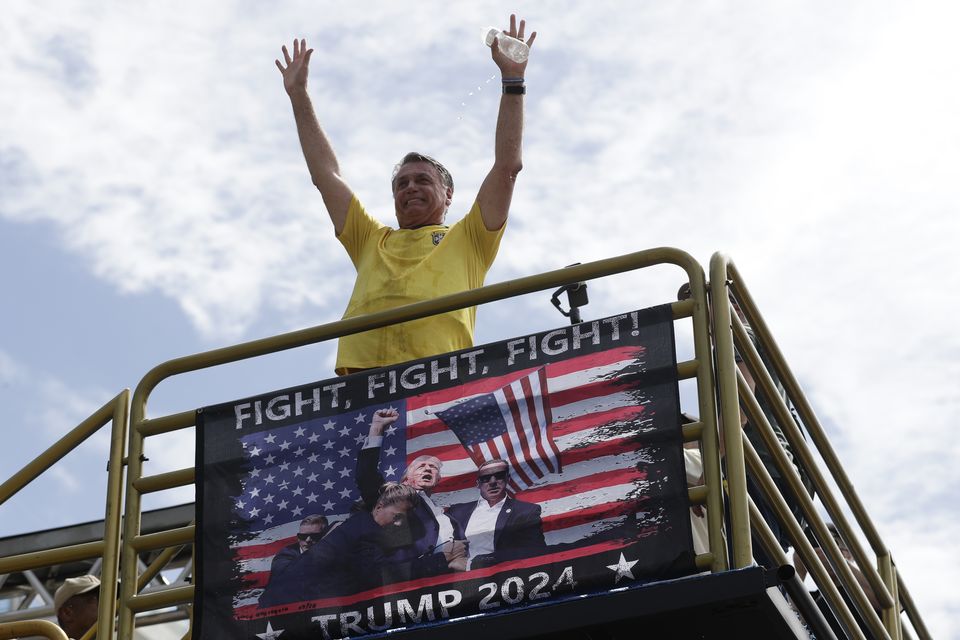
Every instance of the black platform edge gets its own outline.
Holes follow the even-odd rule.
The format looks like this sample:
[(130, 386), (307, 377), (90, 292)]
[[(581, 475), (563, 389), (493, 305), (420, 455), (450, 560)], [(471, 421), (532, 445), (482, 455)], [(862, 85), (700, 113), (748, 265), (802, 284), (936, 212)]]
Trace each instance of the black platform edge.
[(367, 636), (371, 638), (400, 637), (406, 640), (434, 640), (454, 638), (458, 640), (507, 640), (518, 638), (578, 637), (593, 638), (668, 638), (679, 640), (689, 638), (736, 638), (805, 639), (807, 635), (777, 587), (770, 587), (770, 574), (760, 566), (713, 574), (699, 574), (683, 578), (614, 589), (608, 591), (574, 596), (541, 604), (482, 615), (473, 616)]

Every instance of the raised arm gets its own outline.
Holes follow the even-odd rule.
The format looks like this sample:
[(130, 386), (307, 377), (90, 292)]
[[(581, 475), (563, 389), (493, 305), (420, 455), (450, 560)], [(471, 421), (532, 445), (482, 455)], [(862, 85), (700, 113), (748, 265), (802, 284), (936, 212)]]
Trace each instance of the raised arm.
[(337, 235), (341, 233), (345, 224), (348, 209), (353, 193), (341, 177), (338, 163), (330, 141), (320, 126), (307, 91), (308, 68), (313, 49), (307, 49), (305, 39), (293, 41), (293, 56), (291, 57), (286, 46), (282, 47), (285, 65), (279, 59), (275, 61), (283, 77), (284, 87), (291, 101), (302, 151), (313, 182), (320, 192)]
[[(483, 182), (477, 197), (485, 227), (489, 230), (499, 230), (507, 219), (515, 181), (522, 167), (521, 150), (523, 123), (523, 93), (504, 93), (501, 98), (496, 130), (494, 165)], [(499, 50), (498, 44), (495, 40), (490, 50), (492, 57), (501, 72), (502, 79), (508, 82), (505, 87), (519, 87), (526, 86), (514, 80), (524, 78), (527, 61), (520, 63), (514, 62)], [(517, 27), (516, 16), (512, 14), (510, 18), (510, 27), (504, 34), (523, 40), (526, 24), (522, 19)], [(537, 34), (533, 31), (526, 43), (532, 46)]]

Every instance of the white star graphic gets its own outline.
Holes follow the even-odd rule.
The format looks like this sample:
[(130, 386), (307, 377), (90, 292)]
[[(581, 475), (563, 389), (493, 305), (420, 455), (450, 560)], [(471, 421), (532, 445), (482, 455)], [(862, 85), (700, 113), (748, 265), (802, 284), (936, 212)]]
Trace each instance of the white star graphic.
[(333, 441), (328, 441), (323, 444), (324, 448), (328, 450), (333, 449), (333, 448), (335, 444)]
[(305, 469), (302, 467), (298, 466), (293, 472), (294, 477), (300, 476), (304, 473)]
[(268, 514), (264, 519), (264, 524), (271, 524), (273, 520), (273, 515)]
[(323, 426), (325, 430), (333, 430), (335, 427), (335, 423), (331, 420), (326, 423), (325, 422)]
[(275, 630), (272, 627), (270, 622), (268, 621), (267, 625), (266, 630), (263, 634), (254, 634), (262, 640), (277, 640), (284, 631), (283, 629), (279, 629)]
[(318, 459), (318, 454), (314, 453), (315, 454), (311, 454), (308, 458), (308, 462), (311, 463), (316, 463)]
[(272, 474), (268, 474), (264, 479), (265, 484), (270, 484), (274, 482), (275, 478)]
[(291, 512), (294, 517), (301, 515), (303, 511), (303, 508), (299, 507), (295, 507)]
[(316, 502), (316, 501), (319, 496), (311, 491), (311, 494), (305, 496), (307, 500), (308, 503), (312, 503)]
[(255, 507), (250, 510), (249, 514), (251, 518), (256, 518), (260, 511), (260, 509)]
[(618, 563), (614, 565), (608, 565), (607, 568), (615, 572), (615, 584), (619, 583), (622, 578), (627, 577), (632, 580), (636, 579), (632, 573), (632, 567), (639, 561), (627, 561), (621, 551)]
[(350, 455), (350, 450), (344, 446), (341, 450), (338, 450), (338, 454), (339, 453), (341, 457), (346, 457)]
[(384, 435), (388, 436), (392, 435), (396, 432), (397, 428), (395, 426), (391, 426), (386, 429), (386, 434)]
[(301, 427), (299, 427), (299, 428), (295, 430), (295, 437), (299, 437), (303, 436), (305, 432), (305, 428)]
[(392, 447), (387, 448), (385, 451), (386, 456), (393, 456), (396, 452), (397, 451), (396, 447), (390, 446)]
[(339, 494), (341, 498), (349, 498), (351, 494), (351, 490), (344, 488)]
[(274, 463), (275, 459), (275, 457), (271, 454), (265, 458), (265, 463), (269, 465)]
[(280, 450), (287, 450), (291, 445), (291, 443), (285, 440), (285, 441), (280, 444)]
[(319, 476), (315, 473), (311, 473), (308, 477), (307, 475), (307, 481), (310, 482), (315, 482)]
[(320, 436), (319, 435), (315, 433), (311, 433), (311, 434), (308, 439), (309, 443), (314, 443), (318, 440)]
[(289, 503), (285, 500), (283, 500), (277, 504), (278, 509), (282, 510), (286, 510)]
[(275, 434), (270, 434), (265, 438), (265, 442), (272, 444), (273, 444), (276, 438)]
[(251, 478), (255, 477), (259, 477), (261, 469), (253, 469), (250, 473)]
[(326, 511), (332, 511), (335, 505), (330, 501), (328, 500), (327, 502), (322, 505)]
[(302, 456), (303, 454), (306, 450), (302, 447), (298, 447), (298, 448), (295, 452), (295, 456), (298, 457)]
[(333, 481), (328, 479), (328, 480), (323, 483), (322, 482), (322, 486), (326, 489), (329, 490), (333, 489), (335, 485)]
[(254, 446), (250, 451), (250, 455), (253, 456), (259, 456), (259, 455), (261, 451), (258, 447)]
[(391, 465), (386, 469), (384, 471), (384, 476), (388, 478), (393, 476), (396, 472), (396, 468)]
[(349, 436), (350, 431), (349, 428), (345, 427), (338, 432), (343, 437)]
[(360, 423), (362, 423), (366, 421), (366, 419), (365, 414), (361, 413), (356, 416), (355, 421), (355, 422)]
[(328, 459), (323, 464), (324, 471), (325, 470), (333, 469), (334, 463), (333, 461)]
[(350, 470), (346, 467), (339, 471), (341, 479), (342, 478), (351, 476), (350, 475)]

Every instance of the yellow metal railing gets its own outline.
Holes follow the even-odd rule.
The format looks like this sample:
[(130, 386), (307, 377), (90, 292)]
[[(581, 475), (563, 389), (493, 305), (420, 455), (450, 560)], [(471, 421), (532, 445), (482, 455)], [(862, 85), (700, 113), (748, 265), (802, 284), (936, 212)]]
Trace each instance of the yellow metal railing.
[[(173, 376), (281, 351), (313, 344), (376, 328), (557, 287), (568, 283), (588, 280), (660, 264), (673, 264), (684, 270), (691, 285), (692, 300), (674, 305), (675, 317), (692, 317), (694, 329), (694, 361), (678, 365), (681, 376), (696, 377), (698, 381), (700, 423), (688, 429), (690, 438), (701, 437), (704, 449), (704, 469), (707, 491), (693, 491), (694, 500), (705, 500), (710, 513), (723, 513), (715, 409), (712, 358), (709, 341), (704, 269), (688, 254), (673, 248), (658, 248), (486, 286), (482, 288), (384, 311), (168, 361), (147, 373), (135, 389), (131, 405), (129, 460), (121, 583), (122, 587), (119, 630), (121, 638), (129, 636), (133, 628), (133, 614), (138, 611), (188, 602), (193, 598), (193, 587), (183, 587), (141, 596), (135, 592), (136, 565), (132, 560), (137, 552), (154, 545), (171, 544), (186, 539), (188, 531), (171, 532), (168, 538), (141, 536), (139, 519), (141, 496), (145, 488), (155, 492), (193, 482), (193, 469), (186, 469), (156, 476), (141, 477), (144, 441), (147, 437), (194, 426), (194, 412), (186, 412), (148, 419), (147, 404), (150, 395), (159, 383)], [(698, 559), (698, 564), (720, 572), (728, 567), (720, 518), (709, 518), (711, 553)]]
[[(721, 424), (739, 426), (741, 406), (767, 446), (782, 477), (787, 483), (816, 538), (872, 637), (898, 639), (905, 637), (900, 615), (901, 607), (921, 639), (931, 638), (904, 586), (888, 551), (837, 457), (813, 411), (763, 319), (733, 262), (719, 252), (711, 259), (709, 292), (713, 313), (712, 330), (717, 352), (717, 374)], [(790, 541), (843, 626), (855, 637), (864, 637), (833, 580), (743, 431), (738, 428), (724, 428), (724, 437), (734, 569), (752, 564), (751, 529), (768, 529), (756, 516), (747, 517), (749, 503), (745, 479), (748, 467), (780, 521), (787, 528)], [(869, 559), (814, 456), (738, 314), (732, 309), (731, 298), (735, 300), (763, 350), (832, 478), (876, 556)], [(808, 476), (830, 519), (836, 526), (879, 603), (882, 613), (879, 617), (852, 572), (798, 475), (798, 468)], [(735, 361), (735, 352), (742, 356), (759, 392), (768, 400), (793, 453), (791, 462)], [(782, 556), (779, 545), (767, 543), (764, 550)]]
[(43, 620), (28, 620), (24, 621), (5, 623), (0, 623), (0, 640), (7, 640), (29, 636), (42, 636), (51, 640), (68, 640), (66, 634), (55, 624), (51, 622)]
[(123, 452), (127, 434), (129, 390), (124, 390), (7, 480), (0, 487), (0, 505), (31, 482), (108, 423), (111, 423), (109, 457), (107, 472), (106, 499), (103, 540), (0, 558), (0, 575), (68, 562), (93, 558), (102, 558), (99, 619), (113, 619), (116, 614), (116, 604), (123, 480)]
[[(752, 532), (775, 561), (785, 564), (788, 560), (746, 491), (747, 473), (757, 482), (817, 584), (853, 637), (865, 637), (827, 570), (741, 428), (741, 409), (760, 433), (832, 565), (837, 568), (843, 590), (849, 594), (873, 637), (897, 639), (902, 637), (900, 606), (921, 638), (930, 638), (890, 555), (859, 500), (731, 260), (717, 253), (710, 263), (713, 286), (709, 291), (702, 267), (686, 253), (673, 248), (658, 248), (540, 274), (390, 310), (171, 360), (147, 372), (133, 393), (127, 422), (128, 391), (123, 392), (0, 487), (0, 504), (106, 423), (113, 420), (104, 540), (0, 559), (0, 574), (90, 557), (104, 558), (100, 620), (119, 620), (99, 633), (99, 638), (132, 638), (135, 614), (193, 602), (194, 586), (177, 586), (141, 591), (183, 546), (194, 543), (195, 525), (146, 534), (141, 529), (142, 495), (195, 484), (194, 467), (144, 477), (145, 439), (195, 426), (194, 410), (148, 418), (147, 403), (156, 386), (170, 377), (322, 342), (372, 329), (561, 286), (661, 264), (671, 264), (683, 269), (690, 284), (691, 298), (672, 304), (675, 319), (692, 318), (694, 359), (678, 363), (678, 377), (697, 381), (699, 419), (683, 427), (684, 442), (701, 442), (705, 485), (688, 489), (691, 503), (707, 505), (710, 552), (696, 556), (697, 567), (717, 572), (750, 566), (753, 562)], [(853, 533), (790, 412), (737, 314), (731, 308), (731, 297), (737, 301), (820, 454), (875, 553), (876, 570)], [(831, 519), (835, 522), (884, 609), (878, 618), (847, 566), (795, 470), (794, 463), (809, 476)], [(735, 353), (742, 355), (760, 393), (773, 401), (775, 416), (796, 458), (790, 461), (736, 364)], [(137, 568), (140, 553), (165, 549), (143, 574)], [(121, 545), (119, 505), (125, 504)], [(121, 567), (117, 597), (118, 552)], [(721, 483), (721, 460), (726, 468)], [(128, 437), (126, 458), (122, 448)]]

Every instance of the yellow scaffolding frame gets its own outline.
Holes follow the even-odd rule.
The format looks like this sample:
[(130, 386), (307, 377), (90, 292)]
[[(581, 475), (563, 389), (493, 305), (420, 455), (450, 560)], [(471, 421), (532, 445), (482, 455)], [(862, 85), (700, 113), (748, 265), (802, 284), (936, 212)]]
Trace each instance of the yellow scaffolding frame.
[[(841, 621), (856, 638), (864, 637), (837, 587), (739, 425), (741, 406), (774, 456), (775, 463), (799, 501), (805, 516), (873, 637), (897, 640), (909, 636), (901, 625), (900, 606), (922, 640), (930, 637), (891, 557), (849, 481), (732, 261), (719, 252), (710, 260), (711, 289), (702, 268), (688, 253), (672, 248), (657, 248), (539, 274), (419, 303), (171, 360), (151, 369), (138, 384), (132, 396), (125, 390), (0, 486), (0, 505), (110, 420), (112, 425), (104, 540), (0, 559), (0, 574), (93, 557), (103, 557), (100, 620), (120, 620), (102, 630), (91, 629), (84, 638), (132, 638), (136, 613), (193, 602), (194, 586), (168, 587), (141, 593), (141, 589), (186, 545), (194, 544), (195, 524), (150, 534), (141, 533), (142, 495), (196, 483), (194, 467), (143, 477), (145, 439), (195, 426), (194, 410), (152, 418), (147, 416), (147, 403), (156, 386), (174, 376), (317, 343), (376, 328), (655, 265), (670, 264), (685, 270), (692, 297), (672, 304), (674, 319), (692, 318), (694, 359), (677, 364), (680, 379), (697, 379), (699, 420), (683, 426), (684, 442), (701, 441), (705, 484), (688, 489), (691, 503), (707, 506), (710, 552), (696, 557), (697, 567), (717, 572), (753, 565), (752, 531), (777, 561), (787, 560), (746, 491), (747, 469), (787, 529), (799, 554)], [(785, 402), (773, 402), (775, 415), (802, 469), (811, 477), (816, 491), (884, 609), (878, 618), (843, 558), (735, 362), (735, 353), (741, 353), (761, 392), (768, 398), (779, 399), (776, 385), (736, 313), (731, 312), (731, 295), (739, 305), (844, 498), (875, 553), (875, 570), (819, 469)], [(143, 574), (138, 574), (138, 553), (165, 549)], [(125, 505), (121, 536), (120, 505)], [(11, 627), (0, 624), (0, 635)]]
[[(721, 425), (739, 425), (741, 403), (772, 454), (777, 467), (800, 504), (805, 518), (871, 634), (877, 638), (899, 640), (905, 636), (899, 613), (901, 606), (921, 639), (931, 638), (895, 569), (892, 558), (841, 465), (820, 424), (754, 302), (732, 259), (718, 252), (711, 258), (709, 294), (713, 312), (712, 327), (717, 356), (717, 375)], [(748, 465), (782, 523), (786, 525), (795, 548), (842, 624), (857, 637), (863, 637), (856, 621), (819, 558), (741, 428), (723, 429), (734, 569), (753, 564), (750, 532), (752, 523), (749, 517), (745, 470)], [(799, 468), (808, 474), (818, 496), (868, 582), (883, 611), (879, 618), (844, 558), (757, 401), (736, 364), (735, 352), (741, 354), (763, 395), (771, 400), (777, 421), (786, 436)], [(731, 302), (733, 297), (766, 353), (809, 435), (876, 556), (873, 563), (867, 556), (791, 414)]]
[(103, 540), (0, 558), (0, 575), (55, 564), (98, 557), (102, 559), (101, 574), (101, 586), (98, 616), (100, 620), (113, 620), (116, 614), (116, 605), (123, 481), (123, 451), (127, 435), (129, 390), (124, 390), (3, 483), (0, 487), (0, 505), (30, 483), (109, 422), (111, 425)]

